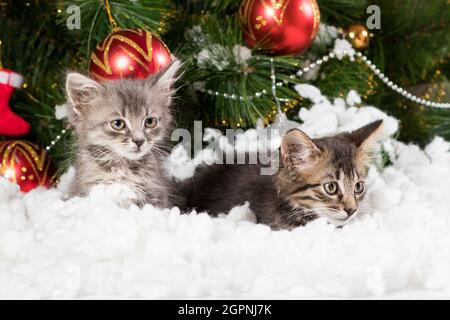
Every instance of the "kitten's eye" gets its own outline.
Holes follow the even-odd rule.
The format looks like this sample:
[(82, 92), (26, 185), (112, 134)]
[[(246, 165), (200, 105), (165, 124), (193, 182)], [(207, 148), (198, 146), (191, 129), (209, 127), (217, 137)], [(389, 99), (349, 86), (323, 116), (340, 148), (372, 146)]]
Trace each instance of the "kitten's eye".
[(157, 125), (157, 119), (153, 117), (152, 117), (145, 119), (145, 127), (148, 128), (155, 128)]
[(360, 194), (364, 192), (365, 188), (365, 185), (363, 181), (358, 181), (355, 185), (355, 192), (356, 194)]
[(115, 130), (123, 130), (126, 126), (125, 122), (123, 120), (117, 119), (118, 120), (114, 120), (110, 122), (111, 127)]
[(331, 195), (335, 194), (338, 190), (338, 186), (336, 182), (328, 182), (330, 183), (325, 183), (323, 186), (325, 191), (329, 194)]

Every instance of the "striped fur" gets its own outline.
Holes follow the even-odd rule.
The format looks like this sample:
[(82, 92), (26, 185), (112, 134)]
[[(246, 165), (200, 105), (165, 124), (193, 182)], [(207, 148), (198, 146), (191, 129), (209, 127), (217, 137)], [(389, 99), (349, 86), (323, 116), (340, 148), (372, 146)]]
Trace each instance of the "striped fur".
[[(377, 121), (352, 132), (319, 139), (311, 139), (303, 132), (297, 129), (289, 132), (284, 136), (280, 150), (281, 167), (275, 176), (260, 175), (260, 165), (220, 165), (204, 166), (198, 169), (194, 177), (188, 182), (189, 188), (186, 187), (187, 209), (195, 208), (213, 215), (228, 212), (232, 207), (243, 204), (248, 201), (259, 223), (264, 223), (275, 229), (290, 229), (304, 224), (318, 217), (325, 217), (332, 223), (340, 226), (356, 216), (359, 204), (364, 196), (365, 192), (356, 193), (356, 186), (364, 182), (370, 158), (368, 154), (376, 140), (374, 138), (383, 121)], [(335, 194), (328, 194), (325, 187), (326, 183), (336, 183), (338, 187)]]

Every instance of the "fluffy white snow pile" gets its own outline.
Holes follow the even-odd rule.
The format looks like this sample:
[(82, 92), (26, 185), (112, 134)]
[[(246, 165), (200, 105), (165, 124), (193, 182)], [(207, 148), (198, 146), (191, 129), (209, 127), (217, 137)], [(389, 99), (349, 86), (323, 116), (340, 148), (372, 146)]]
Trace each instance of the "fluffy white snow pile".
[[(389, 138), (384, 141), (384, 148), (390, 155), (393, 164), (383, 169), (371, 168), (368, 179), (368, 194), (363, 215), (340, 230), (320, 219), (304, 227), (290, 231), (271, 231), (267, 226), (254, 224), (254, 218), (246, 205), (234, 209), (226, 216), (211, 218), (204, 213), (181, 215), (177, 208), (161, 210), (152, 207), (123, 209), (115, 203), (129, 192), (120, 185), (96, 187), (88, 197), (62, 200), (70, 173), (64, 177), (59, 189), (47, 190), (41, 189), (25, 194), (18, 193), (18, 187), (0, 178), (0, 298), (303, 298), (326, 297), (450, 297), (450, 144), (437, 136), (423, 151), (414, 145), (406, 145)], [(300, 94), (313, 100), (315, 105), (309, 110), (301, 110), (299, 115), (304, 123), (285, 122), (284, 126), (299, 126), (311, 135), (323, 135), (355, 128), (378, 118), (385, 118), (385, 136), (392, 136), (398, 128), (396, 120), (371, 107), (354, 107), (361, 101), (353, 91), (346, 99), (336, 99), (331, 102), (309, 85), (296, 87)], [(184, 159), (178, 148), (169, 162), (173, 172), (183, 177), (182, 166), (189, 173), (190, 167), (175, 163)]]

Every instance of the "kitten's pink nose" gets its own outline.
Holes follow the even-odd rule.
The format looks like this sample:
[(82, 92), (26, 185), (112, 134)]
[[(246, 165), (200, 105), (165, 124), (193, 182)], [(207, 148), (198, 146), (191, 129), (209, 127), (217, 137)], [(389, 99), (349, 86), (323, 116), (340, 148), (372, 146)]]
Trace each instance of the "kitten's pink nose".
[(144, 139), (133, 139), (132, 141), (136, 144), (139, 149), (143, 144), (145, 141)]
[(358, 209), (349, 208), (345, 208), (344, 210), (347, 214), (348, 217), (351, 217), (357, 210)]

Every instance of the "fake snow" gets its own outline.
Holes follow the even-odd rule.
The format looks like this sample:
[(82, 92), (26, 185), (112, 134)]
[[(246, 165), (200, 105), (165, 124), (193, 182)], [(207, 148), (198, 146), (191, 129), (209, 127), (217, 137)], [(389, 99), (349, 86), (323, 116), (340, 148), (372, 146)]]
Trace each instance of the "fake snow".
[[(256, 224), (247, 204), (233, 209), (228, 215), (212, 218), (205, 213), (181, 215), (179, 209), (158, 209), (148, 205), (141, 209), (134, 207), (125, 210), (116, 204), (121, 198), (129, 196), (129, 191), (122, 185), (96, 186), (88, 197), (64, 200), (64, 193), (74, 171), (69, 171), (62, 179), (58, 189), (38, 189), (25, 194), (20, 193), (17, 186), (0, 178), (0, 298), (195, 298), (246, 298), (385, 297), (389, 298), (450, 297), (450, 144), (437, 136), (424, 150), (414, 145), (406, 145), (391, 138), (398, 128), (398, 122), (374, 107), (366, 106), (358, 108), (350, 105), (361, 103), (353, 92), (345, 99), (329, 100), (309, 86), (297, 86), (298, 93), (313, 100), (314, 104), (310, 110), (302, 109), (299, 114), (302, 124), (290, 121), (289, 126), (298, 126), (314, 137), (354, 129), (366, 123), (381, 118), (385, 119), (383, 148), (390, 156), (392, 164), (382, 170), (372, 167), (367, 178), (368, 194), (359, 217), (339, 230), (322, 219), (291, 231), (271, 231), (267, 226)], [(168, 162), (169, 171), (181, 179), (191, 175), (195, 164), (177, 147)], [(259, 131), (249, 130), (246, 135), (255, 136)], [(220, 137), (216, 131), (210, 130), (208, 135)]]
[(353, 61), (354, 57), (355, 51), (352, 46), (347, 40), (343, 39), (336, 39), (333, 51), (338, 59), (342, 60), (343, 57), (348, 56), (351, 61)]
[(318, 32), (314, 41), (315, 44), (320, 45), (324, 45), (322, 46), (328, 45), (338, 37), (338, 31), (336, 27), (329, 25), (328, 25), (321, 23), (319, 27), (319, 28)]

